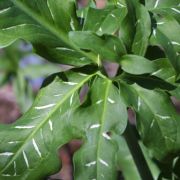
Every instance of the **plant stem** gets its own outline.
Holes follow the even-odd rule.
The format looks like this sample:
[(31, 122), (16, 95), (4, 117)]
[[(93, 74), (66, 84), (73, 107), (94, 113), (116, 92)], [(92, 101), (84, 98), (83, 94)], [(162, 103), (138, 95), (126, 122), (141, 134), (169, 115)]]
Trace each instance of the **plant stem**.
[(153, 180), (153, 177), (146, 161), (142, 151), (138, 143), (138, 138), (137, 140), (136, 135), (134, 131), (134, 130), (130, 124), (128, 123), (126, 130), (124, 134), (125, 138), (132, 155), (138, 170), (140, 175), (143, 180)]

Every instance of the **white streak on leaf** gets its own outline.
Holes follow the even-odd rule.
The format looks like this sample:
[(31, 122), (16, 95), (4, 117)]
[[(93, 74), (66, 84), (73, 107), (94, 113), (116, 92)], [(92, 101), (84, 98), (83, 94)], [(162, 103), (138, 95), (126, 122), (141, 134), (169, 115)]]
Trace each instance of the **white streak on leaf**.
[(111, 140), (111, 138), (107, 133), (103, 133), (102, 136), (108, 140)]
[(33, 117), (30, 119), (37, 119), (41, 117), (41, 115)]
[(100, 26), (99, 31), (102, 32), (102, 28)]
[(109, 14), (113, 17), (115, 18), (117, 17), (113, 14)]
[(74, 50), (72, 49), (67, 48), (63, 47), (58, 47), (55, 49), (60, 50), (66, 51), (70, 51), (74, 52)]
[(70, 98), (70, 107), (72, 105), (73, 101), (74, 94), (72, 94), (72, 96)]
[(29, 168), (29, 163), (25, 152), (23, 150), (23, 155), (27, 168)]
[(156, 2), (154, 6), (155, 9), (158, 5), (160, 0), (156, 0)]
[(0, 156), (11, 156), (15, 153), (9, 152), (2, 152), (4, 153), (0, 153)]
[(161, 25), (165, 23), (166, 22), (158, 22), (155, 24), (160, 25)]
[(106, 166), (107, 168), (109, 165), (109, 164), (103, 160), (101, 159), (99, 159), (100, 163)]
[(5, 28), (1, 29), (2, 31), (11, 30), (21, 27), (27, 26), (27, 24), (19, 24), (21, 25), (17, 25)]
[(116, 102), (110, 98), (108, 98), (108, 102), (111, 102), (109, 103), (114, 104)]
[(1, 14), (11, 9), (11, 7), (8, 8), (0, 10), (0, 14)]
[(52, 121), (51, 120), (48, 121), (51, 132), (52, 130), (53, 132), (53, 128)]
[(155, 120), (156, 119), (153, 119), (150, 125), (150, 128), (152, 128), (154, 124)]
[(156, 71), (151, 74), (151, 75), (155, 75), (162, 71), (162, 69), (160, 69)]
[(170, 42), (174, 45), (180, 45), (180, 43), (174, 41)]
[(62, 94), (56, 94), (53, 96), (58, 97), (64, 95)]
[(73, 86), (79, 84), (75, 82), (64, 82), (62, 83), (67, 84)]
[(164, 138), (174, 143), (175, 141), (175, 140), (167, 136), (164, 136)]
[(140, 110), (141, 104), (141, 99), (142, 98), (138, 97), (138, 112)]
[(51, 104), (50, 104), (42, 106), (36, 106), (35, 109), (39, 110), (48, 108), (52, 107), (56, 105), (55, 103)]
[(16, 144), (21, 142), (19, 141), (12, 141), (8, 142), (8, 144)]
[(153, 29), (153, 34), (156, 38), (156, 29)]
[(117, 2), (117, 6), (118, 5), (122, 7), (127, 7), (119, 2)]
[(118, 50), (117, 49), (115, 44), (114, 47), (114, 51)]
[(90, 167), (96, 164), (96, 161), (94, 161), (92, 162), (88, 163), (84, 166)]
[(165, 119), (170, 119), (172, 117), (168, 116), (165, 116), (157, 114), (156, 115), (156, 116), (162, 119), (167, 120)]
[(171, 8), (172, 10), (180, 14), (180, 11), (179, 10), (175, 8)]
[(101, 104), (103, 101), (104, 100), (99, 100), (95, 103), (97, 104)]
[(14, 160), (14, 176), (18, 175), (17, 174), (16, 169), (16, 162)]
[(48, 7), (53, 20), (55, 20), (54, 14), (53, 13), (51, 9), (49, 4), (49, 0), (47, 1), (47, 5)]
[(71, 17), (70, 25), (72, 30), (75, 31), (74, 21)]
[(100, 124), (94, 124), (90, 126), (90, 130), (91, 129), (99, 128), (100, 126)]
[(42, 157), (41, 152), (40, 152), (35, 140), (34, 141), (34, 137), (32, 140), (33, 144), (34, 147), (39, 156)]
[(85, 77), (89, 75), (82, 73), (77, 73), (80, 75)]
[(36, 126), (16, 126), (13, 128), (18, 129), (31, 129), (35, 127)]

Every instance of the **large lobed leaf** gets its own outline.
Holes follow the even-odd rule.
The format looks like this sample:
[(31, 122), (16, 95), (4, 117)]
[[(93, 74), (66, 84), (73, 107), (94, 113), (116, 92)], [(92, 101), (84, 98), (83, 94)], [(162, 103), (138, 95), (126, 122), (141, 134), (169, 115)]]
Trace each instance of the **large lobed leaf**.
[[(11, 125), (0, 125), (0, 179), (4, 180), (11, 179), (40, 179), (57, 171), (59, 164), (56, 152), (59, 147), (73, 139), (82, 139), (84, 143), (81, 149), (74, 155), (75, 177), (77, 179), (88, 179), (92, 178), (101, 179), (103, 176), (106, 179), (116, 179), (118, 166), (119, 165), (115, 164), (116, 152), (118, 148), (117, 140), (110, 136), (114, 134), (114, 135), (118, 136), (123, 133), (127, 122), (127, 113), (125, 104), (124, 104), (117, 88), (113, 85), (111, 81), (105, 78), (100, 77), (94, 74), (92, 75), (88, 75), (69, 72), (62, 76), (63, 77), (68, 79), (68, 81), (62, 81), (61, 79), (57, 78), (48, 86), (42, 89), (36, 99), (34, 104), (27, 113), (15, 123)], [(91, 79), (89, 94), (85, 102), (81, 105), (78, 92), (81, 87)], [(96, 79), (92, 79), (93, 75)]]

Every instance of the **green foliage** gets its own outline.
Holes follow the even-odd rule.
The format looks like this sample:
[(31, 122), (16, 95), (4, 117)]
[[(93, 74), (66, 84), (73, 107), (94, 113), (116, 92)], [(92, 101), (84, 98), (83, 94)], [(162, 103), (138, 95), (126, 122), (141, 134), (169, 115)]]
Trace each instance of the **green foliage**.
[[(84, 8), (79, 8), (77, 2), (73, 0), (62, 1), (58, 0), (0, 0), (0, 47), (4, 48), (21, 39), (31, 43), (36, 53), (52, 62), (74, 65), (71, 71), (57, 73), (57, 68), (48, 65), (34, 68), (30, 67), (18, 74), (19, 82), (25, 74), (36, 78), (38, 73), (45, 75), (52, 73), (44, 82), (31, 108), (16, 122), (10, 125), (0, 125), (0, 179), (4, 180), (13, 179), (42, 179), (56, 172), (61, 165), (56, 154), (58, 149), (73, 139), (81, 139), (83, 143), (82, 147), (73, 156), (74, 178), (80, 180), (101, 179), (113, 180), (118, 178), (119, 169), (126, 179), (179, 179), (180, 139), (180, 117), (172, 103), (170, 97), (172, 95), (179, 99), (180, 80), (179, 39), (180, 30), (179, 25), (179, 0), (147, 0), (143, 3), (136, 0), (109, 0), (104, 9), (97, 9), (92, 1)], [(116, 77), (112, 78), (107, 77), (103, 65), (104, 61), (115, 62), (120, 66)], [(128, 132), (128, 108), (133, 109), (136, 114), (136, 129), (140, 137)], [(85, 85), (88, 86), (88, 93), (80, 100), (80, 93)], [(24, 89), (25, 85), (21, 82), (20, 89)], [(136, 143), (134, 147), (129, 142)]]

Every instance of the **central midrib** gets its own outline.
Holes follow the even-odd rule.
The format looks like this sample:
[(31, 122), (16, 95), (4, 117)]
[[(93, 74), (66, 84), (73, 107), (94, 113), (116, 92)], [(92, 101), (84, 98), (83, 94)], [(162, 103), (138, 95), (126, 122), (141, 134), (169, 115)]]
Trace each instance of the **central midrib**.
[(106, 78), (107, 82), (106, 85), (107, 83), (107, 85), (104, 98), (104, 102), (103, 106), (102, 115), (100, 123), (101, 123), (100, 129), (99, 140), (97, 148), (97, 156), (96, 163), (97, 161), (96, 171), (97, 171), (96, 173), (98, 179), (98, 171), (99, 167), (98, 169), (99, 163), (99, 151), (102, 138), (103, 129), (104, 125), (103, 127), (104, 124), (105, 114), (107, 106), (107, 100), (109, 92), (111, 81), (107, 79)]
[(49, 114), (44, 120), (44, 121), (41, 122), (30, 135), (30, 136), (27, 137), (24, 142), (13, 157), (9, 162), (0, 172), (1, 173), (7, 169), (12, 163), (16, 158), (22, 151), (22, 150), (24, 147), (32, 138), (45, 123), (47, 123), (47, 122), (51, 116), (51, 114), (52, 116), (54, 112), (57, 111), (58, 108), (70, 97), (72, 93), (79, 89), (82, 85), (92, 77), (96, 74), (91, 74), (93, 75), (90, 75), (86, 78), (73, 89), (68, 93), (64, 96), (63, 100), (56, 105), (54, 109), (55, 110), (50, 111), (52, 112), (50, 113)]

